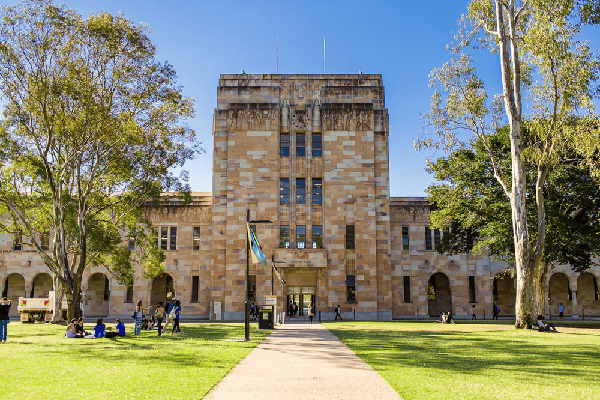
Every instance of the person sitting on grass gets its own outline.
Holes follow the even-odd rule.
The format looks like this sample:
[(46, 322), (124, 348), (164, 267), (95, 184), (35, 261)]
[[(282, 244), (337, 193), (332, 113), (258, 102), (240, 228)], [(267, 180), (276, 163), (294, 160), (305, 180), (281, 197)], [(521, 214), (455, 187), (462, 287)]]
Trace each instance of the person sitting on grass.
[[(84, 337), (80, 334), (76, 334), (75, 331), (74, 322), (70, 322), (72, 323), (68, 324), (65, 334), (66, 337), (69, 338), (82, 338)], [(75, 319), (71, 320), (74, 321), (75, 321)]]
[(542, 315), (538, 315), (537, 320), (538, 327), (539, 331), (551, 331), (558, 332), (556, 328), (553, 323), (546, 323), (545, 321), (545, 317)]
[(97, 321), (97, 323), (94, 327), (94, 337), (97, 338), (103, 338), (105, 335), (105, 326), (103, 322), (103, 318), (99, 318)]
[(120, 319), (116, 319), (116, 329), (118, 333), (119, 336), (125, 336), (125, 327), (124, 323), (121, 322)]
[(85, 331), (83, 323), (83, 318), (80, 318), (75, 321), (75, 319), (72, 320), (73, 324), (74, 322), (75, 334), (79, 334), (83, 337), (87, 336), (89, 334)]

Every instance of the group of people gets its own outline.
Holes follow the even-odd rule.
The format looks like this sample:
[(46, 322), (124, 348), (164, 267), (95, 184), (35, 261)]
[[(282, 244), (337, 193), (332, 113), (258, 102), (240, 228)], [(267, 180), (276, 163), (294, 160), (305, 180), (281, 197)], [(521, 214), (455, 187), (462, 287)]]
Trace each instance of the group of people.
[(66, 338), (111, 338), (119, 336), (125, 336), (125, 325), (118, 319), (116, 319), (116, 324), (115, 331), (107, 331), (102, 317), (98, 319), (96, 324), (93, 328), (94, 333), (85, 331), (83, 324), (83, 318), (75, 319), (74, 317), (67, 326), (65, 334)]
[[(134, 331), (134, 335), (139, 335), (141, 330), (145, 327), (145, 329), (152, 329), (156, 323), (156, 325), (159, 337), (166, 332), (168, 327), (172, 322), (173, 325), (171, 335), (175, 333), (183, 334), (183, 332), (180, 328), (179, 321), (182, 310), (180, 300), (173, 299), (165, 306), (160, 302), (149, 319), (144, 315), (142, 301), (138, 301), (132, 316), (135, 320)], [(166, 321), (165, 326), (162, 326), (163, 321)], [(149, 321), (154, 321), (151, 326)]]

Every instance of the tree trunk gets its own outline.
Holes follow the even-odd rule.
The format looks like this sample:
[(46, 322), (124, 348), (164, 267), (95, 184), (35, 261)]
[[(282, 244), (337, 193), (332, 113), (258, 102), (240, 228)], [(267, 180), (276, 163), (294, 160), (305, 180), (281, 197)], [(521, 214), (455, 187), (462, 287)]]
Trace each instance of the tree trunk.
[(64, 294), (64, 290), (60, 280), (55, 274), (53, 277), (53, 287), (55, 295), (54, 294), (53, 314), (51, 322), (52, 324), (63, 322), (62, 313), (62, 301)]

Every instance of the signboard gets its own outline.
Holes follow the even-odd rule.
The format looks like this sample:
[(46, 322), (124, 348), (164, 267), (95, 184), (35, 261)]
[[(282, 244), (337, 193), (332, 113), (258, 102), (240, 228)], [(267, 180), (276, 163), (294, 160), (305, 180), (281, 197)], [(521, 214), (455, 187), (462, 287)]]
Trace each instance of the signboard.
[(265, 305), (276, 306), (276, 302), (277, 296), (273, 295), (265, 295), (264, 299), (265, 303)]

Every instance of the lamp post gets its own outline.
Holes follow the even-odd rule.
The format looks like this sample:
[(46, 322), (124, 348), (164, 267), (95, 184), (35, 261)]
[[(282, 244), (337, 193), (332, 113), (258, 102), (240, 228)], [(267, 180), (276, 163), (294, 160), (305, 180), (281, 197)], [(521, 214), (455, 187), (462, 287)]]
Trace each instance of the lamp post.
[[(245, 341), (250, 341), (249, 334), (249, 298), (248, 296), (249, 292), (248, 288), (249, 282), (249, 257), (250, 241), (247, 232), (246, 237), (247, 246), (246, 251), (246, 288), (245, 311)], [(268, 223), (272, 224), (273, 222), (269, 220), (250, 220), (250, 211), (251, 210), (247, 209), (247, 216), (246, 220), (248, 225), (251, 224)]]

